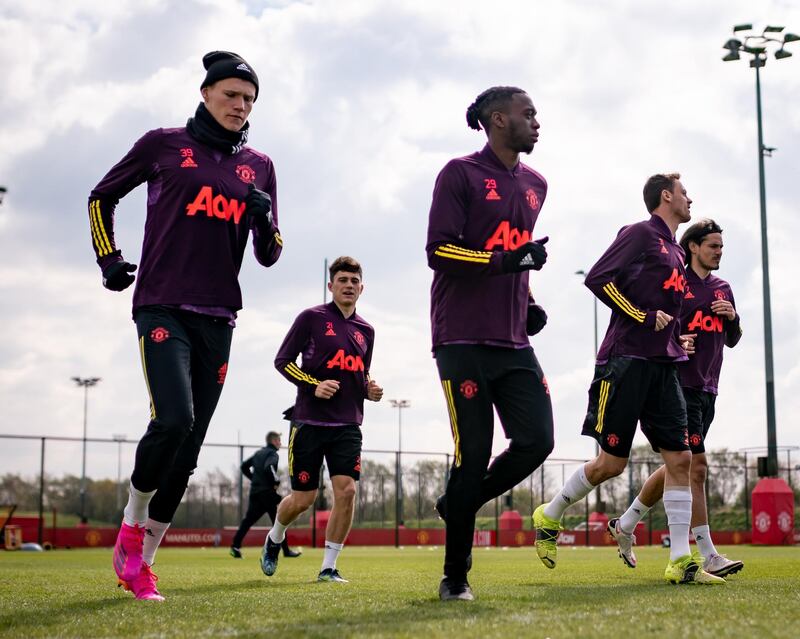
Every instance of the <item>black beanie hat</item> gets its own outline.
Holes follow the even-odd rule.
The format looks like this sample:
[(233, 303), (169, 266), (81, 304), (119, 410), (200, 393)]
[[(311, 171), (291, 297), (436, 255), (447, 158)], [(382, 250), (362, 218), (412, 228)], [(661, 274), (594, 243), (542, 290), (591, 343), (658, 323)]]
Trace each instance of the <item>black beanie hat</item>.
[(256, 73), (244, 59), (237, 54), (225, 51), (212, 51), (203, 56), (203, 63), (204, 67), (207, 71), (206, 77), (201, 85), (200, 89), (213, 84), (220, 80), (233, 77), (242, 79), (251, 82), (255, 87), (257, 100), (259, 88), (259, 83)]

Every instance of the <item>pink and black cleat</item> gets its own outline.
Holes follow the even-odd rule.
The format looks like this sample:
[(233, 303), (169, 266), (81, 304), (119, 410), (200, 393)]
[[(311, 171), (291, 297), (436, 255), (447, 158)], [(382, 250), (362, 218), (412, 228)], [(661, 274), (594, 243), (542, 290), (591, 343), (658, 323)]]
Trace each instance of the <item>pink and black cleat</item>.
[(142, 554), (143, 550), (143, 542), (145, 531), (144, 527), (139, 525), (131, 526), (123, 522), (117, 537), (113, 554), (113, 562), (116, 573), (121, 581), (129, 582), (135, 580), (139, 577), (143, 564)]

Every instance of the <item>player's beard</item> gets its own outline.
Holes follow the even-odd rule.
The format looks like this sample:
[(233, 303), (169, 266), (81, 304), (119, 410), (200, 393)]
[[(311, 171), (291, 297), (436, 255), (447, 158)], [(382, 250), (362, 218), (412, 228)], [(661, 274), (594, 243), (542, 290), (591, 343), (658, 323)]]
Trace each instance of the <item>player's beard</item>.
[(720, 269), (719, 268), (719, 262), (715, 263), (711, 262), (707, 263), (699, 262), (702, 267), (702, 268), (708, 271), (712, 271)]
[(534, 147), (534, 143), (531, 139), (527, 127), (519, 126), (515, 121), (511, 120), (509, 129), (510, 139), (510, 143), (509, 145), (512, 150), (518, 153), (530, 154)]

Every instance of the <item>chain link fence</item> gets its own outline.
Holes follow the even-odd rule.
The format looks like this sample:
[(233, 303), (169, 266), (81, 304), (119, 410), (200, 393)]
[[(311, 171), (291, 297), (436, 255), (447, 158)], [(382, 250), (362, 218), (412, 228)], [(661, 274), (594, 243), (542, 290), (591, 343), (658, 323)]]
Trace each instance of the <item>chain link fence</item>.
[[(120, 438), (91, 438), (84, 441), (80, 438), (0, 435), (0, 442), (6, 451), (13, 449), (19, 459), (38, 459), (38, 468), (6, 469), (0, 470), (0, 504), (16, 504), (19, 511), (43, 515), (48, 525), (71, 526), (84, 517), (95, 526), (117, 526), (127, 498), (128, 477), (124, 473), (132, 468), (136, 442)], [(444, 525), (435, 512), (435, 499), (445, 491), (452, 454), (364, 450), (354, 516), (354, 528), (436, 528)], [(252, 445), (205, 443), (199, 466), (172, 523), (177, 528), (219, 528), (237, 526), (246, 509), (249, 483), (239, 472), (240, 463), (260, 447)], [(707, 489), (710, 525), (714, 530), (745, 530), (750, 528), (750, 494), (757, 480), (757, 453), (720, 450), (706, 453), (709, 462)], [(497, 529), (499, 514), (511, 508), (522, 515), (525, 528), (530, 528), (530, 515), (539, 504), (549, 500), (584, 460), (550, 459), (509, 493), (481, 507), (476, 524), (479, 529)], [(628, 467), (622, 475), (604, 483), (582, 502), (566, 511), (565, 526), (570, 529), (589, 528), (591, 511), (615, 515), (625, 510), (649, 474), (660, 465), (660, 458), (645, 445), (634, 448)], [(794, 491), (796, 504), (800, 495), (800, 447), (782, 447), (779, 457), (779, 473)], [(332, 492), (328, 475), (324, 472), (316, 505), (300, 517), (296, 526), (309, 526), (315, 510), (328, 510), (332, 504)], [(652, 528), (666, 528), (664, 510), (659, 504), (648, 517)], [(290, 489), (284, 467), (279, 492), (285, 495)], [(87, 474), (84, 481), (80, 475), (85, 449)]]

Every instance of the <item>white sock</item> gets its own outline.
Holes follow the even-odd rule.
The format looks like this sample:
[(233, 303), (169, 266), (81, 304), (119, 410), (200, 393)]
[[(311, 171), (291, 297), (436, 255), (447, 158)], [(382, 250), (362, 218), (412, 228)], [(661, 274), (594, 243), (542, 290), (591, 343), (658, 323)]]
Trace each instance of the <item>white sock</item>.
[(129, 485), (129, 499), (124, 511), (123, 522), (130, 526), (144, 526), (147, 521), (148, 511), (148, 506), (156, 491), (146, 492), (142, 492), (135, 489), (131, 482)]
[(638, 524), (653, 506), (648, 506), (642, 503), (637, 496), (627, 510), (619, 517), (619, 524), (622, 531), (629, 534), (633, 532)]
[(336, 561), (340, 552), (344, 548), (344, 543), (337, 543), (326, 540), (325, 543), (324, 556), (321, 570), (332, 569), (336, 569)]
[(714, 545), (711, 537), (709, 525), (696, 526), (692, 529), (699, 552), (705, 558), (718, 553)]
[(667, 516), (670, 538), (670, 560), (674, 561), (683, 556), (690, 554), (689, 537), (689, 530), (691, 519), (691, 510), (692, 498), (690, 486), (672, 486), (664, 490), (663, 499), (664, 508)]
[(544, 507), (544, 514), (548, 517), (560, 521), (567, 508), (587, 496), (595, 487), (587, 480), (585, 472), (585, 467), (583, 464), (566, 482), (557, 496)]
[(148, 517), (145, 527), (145, 533), (143, 545), (143, 561), (150, 566), (154, 564), (156, 552), (166, 532), (171, 523), (166, 523), (158, 522)]
[(276, 520), (269, 533), (268, 536), (272, 541), (273, 543), (278, 544), (282, 543), (285, 537), (285, 532), (288, 525), (281, 524), (276, 515)]

